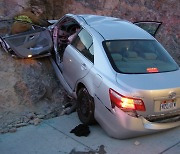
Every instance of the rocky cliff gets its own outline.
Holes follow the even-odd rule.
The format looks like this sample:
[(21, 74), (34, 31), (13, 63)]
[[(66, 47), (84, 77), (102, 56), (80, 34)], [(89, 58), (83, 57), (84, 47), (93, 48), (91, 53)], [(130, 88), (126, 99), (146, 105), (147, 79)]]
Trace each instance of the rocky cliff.
[(48, 58), (38, 59), (39, 60), (25, 59), (13, 59), (10, 55), (6, 53), (0, 48), (0, 133), (3, 133), (14, 130), (17, 126), (18, 127), (30, 124), (38, 124), (42, 119), (46, 119), (52, 117), (57, 116), (62, 113), (63, 109), (63, 105), (71, 101), (67, 96), (65, 91), (61, 86), (55, 74), (50, 62)]

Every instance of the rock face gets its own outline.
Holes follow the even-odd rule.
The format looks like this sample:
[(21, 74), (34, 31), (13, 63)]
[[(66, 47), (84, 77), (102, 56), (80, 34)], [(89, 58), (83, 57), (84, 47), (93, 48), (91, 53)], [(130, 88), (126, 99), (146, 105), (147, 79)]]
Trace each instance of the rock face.
[(6, 53), (0, 47), (0, 79), (1, 77), (0, 84), (0, 132), (12, 132), (15, 130), (14, 127), (16, 128), (24, 126), (29, 124), (33, 124), (37, 125), (41, 120), (39, 119), (49, 118), (57, 116), (62, 114), (63, 109), (63, 105), (67, 103), (73, 101), (67, 98), (66, 93), (60, 84), (58, 79), (57, 79), (49, 59), (47, 58), (39, 59), (35, 60), (27, 59), (13, 59), (10, 55)]

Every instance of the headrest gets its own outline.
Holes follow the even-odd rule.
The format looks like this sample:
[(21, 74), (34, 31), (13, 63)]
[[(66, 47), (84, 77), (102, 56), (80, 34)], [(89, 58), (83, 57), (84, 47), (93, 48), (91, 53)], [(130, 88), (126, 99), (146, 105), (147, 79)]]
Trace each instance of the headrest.
[(157, 55), (153, 53), (144, 53), (144, 55), (145, 59), (152, 60), (156, 59), (157, 57)]
[(121, 61), (122, 59), (122, 55), (121, 55), (117, 53), (112, 53), (111, 55), (114, 61)]
[(136, 58), (137, 57), (137, 53), (132, 51), (127, 51), (129, 52), (126, 52), (127, 57), (130, 58)]

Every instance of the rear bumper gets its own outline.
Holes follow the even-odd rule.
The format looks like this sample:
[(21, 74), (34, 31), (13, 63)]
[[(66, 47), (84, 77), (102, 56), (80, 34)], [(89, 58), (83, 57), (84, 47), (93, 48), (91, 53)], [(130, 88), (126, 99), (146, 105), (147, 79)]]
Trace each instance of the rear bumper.
[(158, 130), (156, 131), (160, 130), (164, 130), (174, 128), (180, 126), (180, 121), (165, 123), (160, 123), (150, 122), (144, 118), (142, 117), (138, 118), (138, 119), (142, 120), (143, 124), (145, 129), (154, 130)]
[(150, 134), (161, 131), (166, 130), (180, 126), (180, 121), (165, 123), (150, 122), (144, 118), (142, 117), (138, 117), (138, 118), (130, 116), (126, 113), (117, 108), (116, 108), (112, 110), (108, 110), (102, 103), (98, 98), (94, 98), (95, 100), (95, 117), (98, 122), (101, 126), (107, 133), (110, 136), (114, 138), (123, 139), (135, 137), (145, 135)]

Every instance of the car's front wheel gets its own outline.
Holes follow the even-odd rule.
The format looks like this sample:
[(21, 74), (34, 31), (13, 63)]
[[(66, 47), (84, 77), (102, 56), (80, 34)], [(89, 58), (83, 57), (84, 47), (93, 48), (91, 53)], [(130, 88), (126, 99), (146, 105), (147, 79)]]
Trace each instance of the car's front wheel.
[(94, 114), (95, 107), (93, 98), (88, 92), (86, 88), (82, 88), (78, 91), (77, 106), (77, 111), (79, 118), (81, 122), (88, 125), (93, 124), (95, 123)]

